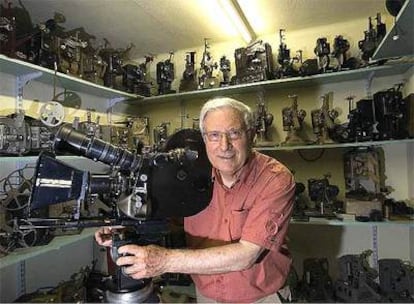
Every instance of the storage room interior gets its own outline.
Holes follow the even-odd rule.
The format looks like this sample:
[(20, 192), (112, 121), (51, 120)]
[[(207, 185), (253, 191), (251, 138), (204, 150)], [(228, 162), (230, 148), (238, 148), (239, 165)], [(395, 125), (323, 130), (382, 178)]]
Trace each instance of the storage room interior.
[[(294, 174), (295, 180), (307, 189), (296, 198), (314, 207), (319, 214), (293, 218), (289, 228), (288, 239), (297, 281), (305, 280), (304, 259), (327, 259), (330, 276), (334, 282), (341, 271), (338, 258), (345, 255), (359, 255), (369, 252), (368, 261), (372, 268), (378, 270), (378, 261), (382, 259), (398, 259), (406, 265), (414, 265), (414, 119), (413, 32), (414, 0), (396, 1), (403, 8), (393, 17), (387, 0), (314, 0), (274, 1), (230, 0), (247, 24), (251, 36), (248, 42), (228, 20), (219, 4), (223, 1), (143, 0), (98, 1), (4, 0), (1, 16), (7, 17), (7, 5), (26, 8), (33, 25), (41, 24), (58, 13), (66, 18), (60, 25), (67, 31), (78, 28), (95, 37), (96, 46), (105, 39), (110, 42), (110, 49), (124, 51), (131, 47), (122, 63), (137, 67), (145, 66), (145, 93), (124, 89), (116, 76), (112, 87), (105, 86), (102, 79), (92, 82), (59, 70), (42, 67), (5, 52), (7, 43), (0, 40), (4, 49), (0, 51), (0, 152), (5, 150), (7, 124), (11, 114), (20, 113), (40, 121), (45, 104), (54, 100), (59, 92), (73, 92), (77, 100), (73, 106), (65, 98), (60, 101), (58, 123), (49, 125), (54, 130), (63, 123), (86, 122), (102, 126), (125, 126), (128, 119), (146, 119), (139, 137), (148, 149), (156, 147), (160, 125), (169, 136), (182, 129), (197, 128), (199, 111), (204, 102), (215, 96), (228, 96), (238, 99), (258, 111), (260, 104), (273, 119), (264, 133), (258, 134), (255, 149), (282, 161)], [(94, 242), (93, 235), (96, 228), (75, 229), (54, 237), (45, 244), (27, 245), (13, 218), (17, 209), (10, 205), (10, 194), (6, 184), (17, 177), (31, 180), (39, 152), (0, 153), (1, 206), (0, 211), (0, 302), (11, 302), (24, 295), (68, 280), (83, 267), (94, 266), (108, 272), (107, 253)], [(399, 90), (408, 105), (405, 135), (398, 138), (355, 138), (349, 141), (319, 142), (313, 126), (312, 112), (321, 107), (321, 101), (326, 99), (330, 109), (335, 113), (334, 123), (338, 125), (347, 123), (358, 100), (370, 99), (376, 92)], [(384, 196), (378, 201), (380, 218), (370, 219), (370, 210), (359, 207), (363, 214), (349, 214), (341, 209), (341, 216), (320, 214), (318, 207), (308, 196), (309, 180), (327, 182), (337, 193), (329, 198), (347, 205), (350, 174), (347, 165), (353, 153), (360, 153), (376, 168), (362, 179), (375, 184), (375, 190)], [(264, 79), (248, 81), (237, 77), (235, 51), (249, 46), (258, 41), (271, 47), (272, 74)], [(315, 46), (319, 38), (324, 37), (332, 46), (339, 34), (349, 42), (348, 58), (354, 58), (357, 66), (341, 68), (335, 57), (330, 52), (330, 66), (325, 70), (302, 75), (297, 70), (309, 58), (318, 64)], [(182, 90), (183, 74), (188, 68), (188, 54), (195, 54), (195, 70), (202, 74), (201, 62), (207, 51), (213, 64), (210, 86)], [(295, 100), (298, 111), (305, 113), (299, 135), (301, 143), (289, 143), (289, 134), (284, 125), (284, 110), (290, 108)], [(379, 41), (368, 61), (361, 59), (361, 44), (370, 26), (377, 27), (382, 22), (386, 28), (385, 38)], [(91, 172), (107, 172), (109, 166), (79, 156), (61, 155), (56, 157), (77, 168)], [(168, 93), (159, 94), (157, 63), (168, 60), (175, 66)], [(280, 52), (282, 43), (290, 50), (289, 64), (295, 69), (295, 74), (281, 74)], [(408, 214), (390, 216), (384, 202), (386, 200), (404, 204)], [(223, 71), (219, 64), (222, 57), (230, 60), (229, 71), (232, 81), (224, 84)], [(414, 286), (414, 266), (406, 266), (411, 271), (404, 279)], [(191, 286), (175, 290), (194, 297)], [(30, 194), (23, 188), (22, 199), (26, 204)], [(414, 287), (411, 287), (410, 299), (414, 299)]]

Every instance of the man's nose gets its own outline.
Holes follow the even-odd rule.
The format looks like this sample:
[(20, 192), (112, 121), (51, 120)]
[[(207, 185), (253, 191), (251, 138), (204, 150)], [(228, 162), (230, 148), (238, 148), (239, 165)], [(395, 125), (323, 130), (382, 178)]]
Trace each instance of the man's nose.
[(223, 151), (227, 151), (231, 146), (231, 142), (226, 133), (221, 133), (220, 139), (219, 144), (220, 142), (220, 149)]

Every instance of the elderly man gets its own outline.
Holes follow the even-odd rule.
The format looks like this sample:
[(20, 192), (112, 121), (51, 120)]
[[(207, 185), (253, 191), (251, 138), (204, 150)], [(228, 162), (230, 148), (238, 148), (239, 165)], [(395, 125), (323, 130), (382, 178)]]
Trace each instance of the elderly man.
[[(253, 113), (248, 106), (232, 98), (223, 97), (210, 100), (202, 107), (200, 115), (200, 127), (206, 147), (207, 155), (213, 167), (212, 173), (214, 182), (213, 197), (208, 207), (197, 214), (184, 219), (184, 228), (188, 238), (188, 249), (169, 249), (154, 245), (143, 246), (133, 245), (126, 245), (119, 248), (118, 253), (130, 255), (118, 258), (117, 265), (125, 267), (124, 272), (135, 279), (158, 276), (164, 273), (184, 273), (191, 274), (196, 287), (198, 302), (280, 302), (277, 292), (283, 287), (290, 269), (291, 261), (286, 245), (285, 238), (293, 206), (295, 184), (293, 176), (285, 166), (276, 160), (253, 150), (255, 134)], [(95, 235), (98, 244), (108, 246), (111, 241), (105, 241), (102, 236), (109, 228), (101, 228)]]

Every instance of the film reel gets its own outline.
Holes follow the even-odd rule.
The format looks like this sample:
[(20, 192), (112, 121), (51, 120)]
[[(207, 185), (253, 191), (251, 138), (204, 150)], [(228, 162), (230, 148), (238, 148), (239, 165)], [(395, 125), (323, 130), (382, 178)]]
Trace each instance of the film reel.
[(64, 107), (59, 102), (53, 101), (49, 101), (42, 105), (40, 109), (40, 119), (44, 125), (51, 127), (56, 127), (62, 124), (64, 120)]
[[(3, 254), (7, 254), (11, 252), (17, 248), (26, 248), (34, 246), (38, 240), (38, 236), (35, 227), (23, 230), (19, 229), (19, 227), (16, 219), (11, 219), (13, 220), (8, 221), (6, 226), (3, 227), (4, 235), (0, 239), (0, 250)], [(27, 221), (23, 220), (21, 221), (30, 227), (32, 224)]]
[(32, 188), (32, 180), (34, 172), (34, 167), (27, 165), (25, 167), (16, 170), (12, 172), (7, 176), (0, 181), (1, 188), (0, 191), (0, 206), (6, 210), (12, 212), (21, 210), (28, 206), (29, 198)]

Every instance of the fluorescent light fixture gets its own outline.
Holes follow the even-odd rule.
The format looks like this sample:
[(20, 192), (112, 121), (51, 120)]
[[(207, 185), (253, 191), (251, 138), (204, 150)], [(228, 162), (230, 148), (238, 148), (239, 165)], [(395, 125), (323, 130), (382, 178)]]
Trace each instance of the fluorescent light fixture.
[(218, 0), (221, 7), (227, 16), (234, 26), (238, 31), (246, 43), (250, 43), (256, 39), (256, 35), (253, 30), (251, 26), (245, 16), (237, 1), (238, 0)]

